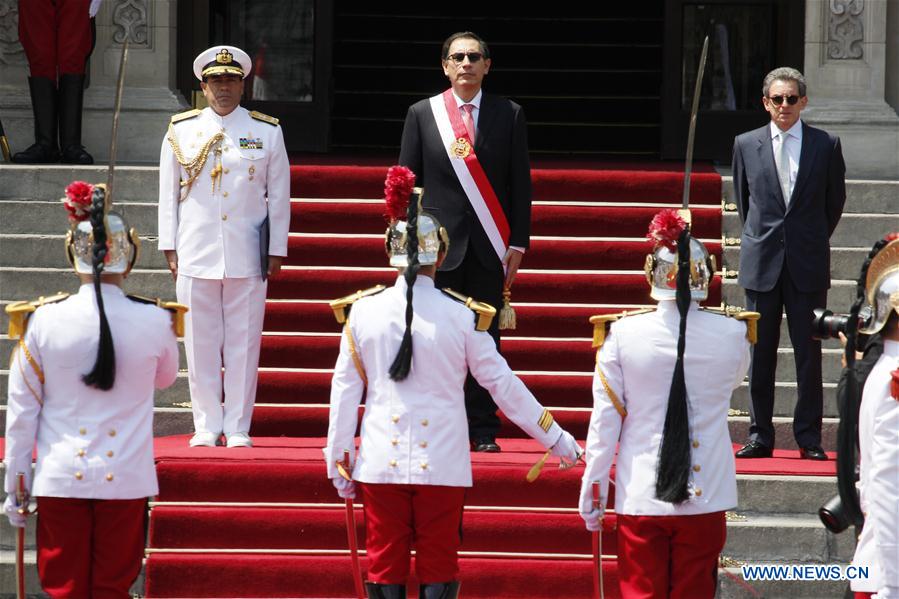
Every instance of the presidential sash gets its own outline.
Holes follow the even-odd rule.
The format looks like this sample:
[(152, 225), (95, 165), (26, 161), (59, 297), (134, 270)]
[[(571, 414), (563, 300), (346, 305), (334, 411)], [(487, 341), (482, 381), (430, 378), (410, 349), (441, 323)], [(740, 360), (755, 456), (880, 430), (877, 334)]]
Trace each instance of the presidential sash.
[(476, 155), (469, 135), (460, 115), (452, 90), (448, 89), (443, 94), (432, 97), (429, 100), (438, 130), (452, 167), (473, 209), (500, 261), (505, 257), (510, 237), (510, 226), (500, 203)]

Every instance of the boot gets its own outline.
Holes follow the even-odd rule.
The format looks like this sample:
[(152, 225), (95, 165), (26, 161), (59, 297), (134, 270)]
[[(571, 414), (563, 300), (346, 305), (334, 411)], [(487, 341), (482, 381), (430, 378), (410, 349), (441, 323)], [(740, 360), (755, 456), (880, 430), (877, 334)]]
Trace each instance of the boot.
[(12, 158), (14, 163), (27, 164), (39, 164), (56, 163), (59, 159), (59, 153), (57, 147), (57, 93), (55, 81), (48, 78), (38, 77), (29, 77), (29, 86), (34, 116), (35, 143), (23, 151), (15, 154)]
[(67, 164), (75, 164), (88, 165), (94, 162), (92, 157), (81, 144), (82, 115), (84, 84), (85, 75), (64, 74), (59, 77), (59, 136), (61, 152), (61, 162)]
[(405, 585), (395, 584), (380, 584), (369, 582), (365, 582), (366, 591), (369, 599), (406, 599), (406, 589)]
[(438, 583), (424, 584), (420, 586), (419, 599), (457, 599), (459, 596), (460, 584), (459, 580), (446, 583)]

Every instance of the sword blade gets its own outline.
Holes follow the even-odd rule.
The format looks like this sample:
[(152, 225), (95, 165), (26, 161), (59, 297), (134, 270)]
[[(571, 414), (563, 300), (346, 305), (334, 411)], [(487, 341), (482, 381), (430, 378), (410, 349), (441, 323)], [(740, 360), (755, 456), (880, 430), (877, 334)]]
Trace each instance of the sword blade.
[[(592, 541), (594, 564), (593, 572), (594, 594), (594, 599), (604, 599), (603, 577), (601, 555), (602, 557), (602, 541), (601, 543), (602, 527), (600, 530), (592, 533)], [(600, 506), (600, 497), (599, 482), (594, 482), (592, 486), (593, 496), (593, 507), (597, 510)]]
[(351, 556), (353, 580), (358, 599), (366, 599), (362, 578), (359, 558), (354, 509), (354, 503), (352, 499), (346, 498), (346, 517), (348, 544)]
[[(25, 582), (25, 565), (24, 561), (25, 539), (25, 527), (17, 528), (16, 535), (16, 595), (17, 599), (25, 599), (26, 595)], [(25, 474), (22, 472), (17, 472), (16, 477), (16, 488), (15, 495), (17, 504), (19, 507), (20, 513), (27, 516), (28, 510), (26, 503), (27, 499), (27, 495), (25, 487)]]
[(113, 200), (114, 166), (116, 161), (117, 143), (117, 133), (123, 92), (129, 42), (130, 41), (126, 38), (122, 46), (114, 107), (113, 119), (110, 144), (107, 180), (106, 202), (105, 203), (107, 211), (111, 205)]
[(682, 210), (689, 210), (690, 182), (692, 167), (695, 130), (703, 77), (707, 58), (709, 37), (706, 36), (703, 43), (695, 84), (690, 117), (685, 163), (685, 168), (684, 187), (682, 199)]
[(11, 154), (9, 144), (2, 124), (2, 120), (0, 120), (0, 152), (2, 152), (3, 159), (7, 162), (11, 162)]

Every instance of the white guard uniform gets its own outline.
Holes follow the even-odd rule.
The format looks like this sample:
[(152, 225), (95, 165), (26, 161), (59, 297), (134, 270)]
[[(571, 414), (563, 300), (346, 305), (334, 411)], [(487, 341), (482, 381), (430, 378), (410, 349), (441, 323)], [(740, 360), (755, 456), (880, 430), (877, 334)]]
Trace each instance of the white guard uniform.
[[(612, 324), (610, 334), (598, 354), (598, 366), (628, 415), (623, 419), (610, 398), (598, 373), (594, 377), (593, 387), (594, 405), (586, 444), (587, 462), (584, 481), (600, 482), (601, 504), (607, 506), (610, 469), (618, 443), (615, 497), (615, 513), (632, 515), (688, 515), (710, 513), (734, 508), (737, 504), (735, 465), (727, 418), (732, 390), (739, 386), (748, 369), (750, 358), (746, 324), (734, 319), (703, 311), (693, 301), (688, 312), (684, 363), (693, 468), (689, 485), (690, 499), (677, 505), (657, 499), (655, 491), (658, 457), (677, 352), (678, 329), (680, 317), (674, 300), (661, 300), (655, 312), (626, 317)], [(592, 505), (580, 505), (581, 513), (590, 513)]]
[[(43, 385), (20, 347), (16, 349), (10, 368), (6, 430), (5, 491), (14, 493), (18, 471), (26, 474), (26, 485), (32, 496), (101, 499), (138, 499), (159, 493), (153, 455), (153, 421), (154, 389), (172, 385), (178, 371), (178, 348), (168, 312), (154, 306), (129, 300), (118, 286), (102, 284), (102, 294), (115, 348), (116, 378), (114, 387), (106, 392), (85, 385), (80, 378), (94, 366), (98, 343), (98, 313), (92, 285), (82, 285), (78, 294), (59, 303), (42, 306), (31, 316), (24, 341), (33, 359), (46, 377)], [(33, 482), (31, 464), (36, 439), (38, 459)]]
[(353, 469), (353, 479), (366, 483), (419, 484), (467, 487), (473, 485), (463, 387), (468, 370), (487, 389), (507, 416), (545, 447), (555, 445), (563, 431), (554, 421), (545, 432), (538, 423), (545, 411), (496, 350), (495, 343), (487, 332), (475, 330), (473, 312), (434, 287), (433, 279), (420, 275), (414, 284), (413, 352), (412, 367), (408, 378), (398, 383), (390, 379), (388, 372), (398, 350), (405, 329), (406, 281), (400, 276), (394, 286), (381, 293), (355, 302), (347, 322), (368, 380), (367, 391), (351, 355), (347, 334), (343, 335), (332, 384), (328, 444), (324, 450), (329, 478), (339, 477), (335, 464), (343, 459), (345, 450), (355, 453), (354, 437), (359, 404), (365, 393), (366, 405), (361, 428), (361, 447)]
[[(265, 304), (266, 284), (261, 277), (259, 230), (268, 212), (270, 224), (269, 256), (286, 256), (290, 213), (290, 179), (289, 164), (280, 126), (253, 117), (241, 106), (223, 118), (207, 107), (193, 117), (175, 121), (172, 129), (185, 159), (192, 159), (211, 137), (221, 132), (221, 172), (215, 181), (211, 175), (219, 160), (212, 150), (201, 172), (181, 202), (181, 181), (188, 179), (167, 138), (163, 140), (160, 159), (159, 250), (178, 250), (177, 298), (190, 308), (185, 321), (185, 339), (195, 431), (218, 434), (245, 433), (249, 430), (256, 388), (260, 342)], [(222, 411), (222, 367), (224, 363), (224, 407)]]
[(852, 565), (869, 568), (867, 579), (852, 580), (851, 587), (854, 591), (877, 593), (876, 598), (899, 598), (899, 401), (891, 397), (890, 388), (891, 372), (899, 368), (899, 341), (884, 340), (884, 351), (865, 382), (859, 417), (859, 436), (861, 453), (859, 489), (862, 510), (866, 514), (864, 527), (856, 548)]

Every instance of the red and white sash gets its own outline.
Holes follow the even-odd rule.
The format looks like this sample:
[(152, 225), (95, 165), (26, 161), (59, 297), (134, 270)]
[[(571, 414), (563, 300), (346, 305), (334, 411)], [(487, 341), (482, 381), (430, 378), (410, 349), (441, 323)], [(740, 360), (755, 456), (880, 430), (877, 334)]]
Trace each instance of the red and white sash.
[(437, 127), (451, 164), (463, 189), (501, 262), (507, 251), (510, 235), (509, 223), (497, 197), (476, 155), (469, 135), (462, 119), (451, 88), (442, 94), (430, 98), (430, 103)]

